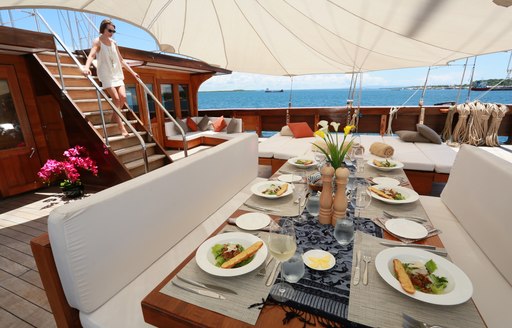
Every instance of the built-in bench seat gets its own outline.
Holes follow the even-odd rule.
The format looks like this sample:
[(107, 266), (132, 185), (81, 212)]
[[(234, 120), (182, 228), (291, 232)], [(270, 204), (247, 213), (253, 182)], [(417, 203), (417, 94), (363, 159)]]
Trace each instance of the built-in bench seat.
[[(243, 133), (243, 123), (241, 118), (224, 118), (226, 123), (226, 127), (218, 133), (209, 129), (205, 131), (190, 131), (185, 128), (185, 136), (187, 143), (189, 149), (203, 144), (212, 145), (216, 145), (239, 136)], [(165, 147), (177, 149), (183, 149), (183, 138), (176, 128), (174, 122), (169, 121), (165, 123), (165, 133), (166, 137), (164, 141)], [(231, 120), (235, 120), (237, 124), (232, 132), (228, 133), (227, 128)], [(190, 117), (194, 122), (199, 123), (203, 117)], [(219, 117), (209, 117), (210, 121), (212, 122), (216, 121)], [(179, 119), (187, 125), (186, 124), (187, 119)], [(212, 139), (214, 139), (220, 140), (218, 141)]]
[(470, 278), (474, 288), (473, 299), (488, 327), (504, 327), (509, 325), (512, 306), (512, 262), (508, 253), (512, 246), (512, 240), (509, 235), (512, 228), (510, 217), (512, 210), (512, 204), (508, 199), (510, 193), (509, 188), (512, 183), (512, 162), (493, 155), (484, 149), (467, 145), (463, 145), (460, 149), (451, 170), (449, 178), (440, 198), (435, 197), (421, 196), (420, 200), (434, 226), (444, 231), (440, 237), (447, 250), (452, 261), (462, 269)]
[(34, 239), (31, 243), (34, 255), (58, 327), (77, 326), (79, 321), (83, 327), (140, 327), (145, 326), (141, 308), (141, 300), (181, 262), (250, 196), (249, 185), (257, 180), (257, 134), (246, 134), (229, 141), (78, 201), (60, 207), (51, 212), (48, 221), (48, 234)]

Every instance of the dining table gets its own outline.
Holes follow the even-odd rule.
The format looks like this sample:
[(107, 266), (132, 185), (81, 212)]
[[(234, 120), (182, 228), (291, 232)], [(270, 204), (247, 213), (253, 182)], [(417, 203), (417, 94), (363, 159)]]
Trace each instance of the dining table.
[[(318, 218), (309, 214), (297, 196), (307, 197), (309, 184), (318, 173), (316, 167), (305, 169), (286, 163), (269, 180), (277, 180), (281, 174), (297, 174), (304, 178), (295, 184), (294, 192), (283, 206), (298, 207), (302, 217), (296, 224), (298, 251), (303, 252), (313, 248), (323, 249), (336, 256), (336, 265), (332, 270), (318, 271), (306, 267), (304, 277), (293, 285), (296, 291), (293, 298), (283, 304), (272, 300), (272, 285), (264, 286), (273, 265), (269, 265), (265, 277), (257, 277), (256, 271), (235, 277), (213, 277), (196, 266), (195, 252), (191, 254), (150, 292), (141, 302), (144, 319), (147, 323), (159, 327), (274, 327), (278, 326), (301, 327), (310, 325), (339, 327), (401, 327), (404, 313), (423, 321), (437, 324), (441, 327), (486, 327), (471, 299), (454, 305), (433, 304), (415, 299), (391, 287), (376, 270), (375, 259), (379, 253), (391, 247), (380, 242), (415, 245), (430, 245), (443, 252), (443, 243), (439, 237), (440, 231), (431, 226), (428, 217), (419, 200), (405, 204), (391, 204), (375, 199), (355, 218), (353, 206), (349, 204), (347, 215), (355, 221), (356, 231), (354, 240), (347, 246), (340, 246), (333, 237), (333, 226), (319, 224)], [(387, 231), (383, 211), (394, 213), (404, 217), (411, 216), (428, 219), (425, 225), (429, 231), (427, 237), (420, 240), (406, 240)], [(226, 300), (217, 300), (185, 291), (172, 284), (177, 275), (185, 275), (190, 278), (231, 288), (237, 292), (237, 296), (224, 293)], [(272, 220), (280, 220), (287, 217), (296, 220), (297, 216), (292, 214), (284, 215), (275, 210), (271, 211), (258, 210), (242, 205), (214, 231), (210, 238), (226, 232), (243, 232), (257, 234), (264, 242), (269, 234), (264, 231), (244, 231), (232, 223), (241, 215), (252, 212), (268, 214)], [(413, 189), (402, 169), (382, 171), (366, 164), (364, 172), (357, 172), (348, 162), (348, 167), (351, 171), (351, 183), (362, 179), (372, 183), (375, 178), (382, 177), (395, 179), (401, 187)], [(355, 258), (358, 253), (368, 257), (368, 283), (354, 285)], [(361, 261), (360, 271), (365, 261)]]

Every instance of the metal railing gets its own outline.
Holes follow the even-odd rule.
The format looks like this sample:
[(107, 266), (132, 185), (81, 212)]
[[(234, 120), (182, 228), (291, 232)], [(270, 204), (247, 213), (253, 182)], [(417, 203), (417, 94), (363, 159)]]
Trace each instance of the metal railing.
[[(149, 172), (149, 166), (146, 143), (136, 130), (109, 97), (90, 75), (85, 76), (96, 89), (98, 97), (99, 108), (103, 127), (105, 142), (108, 147), (109, 145), (108, 135), (106, 132), (106, 126), (103, 109), (102, 109), (100, 96), (106, 100), (112, 108), (115, 114), (119, 116), (123, 122), (137, 138), (143, 150), (143, 155), (145, 173)], [(82, 65), (57, 34), (50, 26), (39, 12), (35, 10), (34, 14), (38, 16), (48, 29), (56, 41), (61, 45), (64, 50), (72, 59), (77, 66), (77, 67), (81, 69)], [(61, 87), (64, 93), (66, 93), (64, 82), (62, 76), (62, 71), (60, 65), (60, 59), (57, 63), (62, 83)], [(56, 48), (56, 56), (58, 56), (58, 51)]]

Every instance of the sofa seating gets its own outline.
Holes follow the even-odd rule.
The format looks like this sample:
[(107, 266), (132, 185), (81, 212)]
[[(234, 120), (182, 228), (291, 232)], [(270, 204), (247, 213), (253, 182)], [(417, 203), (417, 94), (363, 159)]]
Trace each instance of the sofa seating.
[[(48, 221), (48, 232), (54, 259), (64, 294), (69, 306), (78, 310), (81, 324), (85, 327), (138, 327), (145, 326), (140, 303), (145, 296), (179, 264), (235, 210), (250, 196), (247, 186), (257, 178), (257, 135), (247, 134), (237, 138), (98, 193), (85, 199), (62, 206), (51, 212)], [(45, 276), (41, 273), (46, 292), (51, 292), (47, 287)], [(55, 309), (49, 296), (53, 313), (58, 313)], [(39, 267), (41, 262), (35, 257)]]
[(447, 183), (440, 198), (421, 196), (420, 200), (432, 223), (443, 231), (440, 237), (447, 250), (452, 261), (462, 269), (470, 278), (474, 288), (473, 299), (488, 327), (506, 327), (510, 319), (510, 310), (512, 306), (512, 262), (508, 253), (512, 246), (512, 240), (509, 236), (512, 226), (510, 215), (512, 211), (512, 204), (508, 199), (509, 187), (512, 183), (512, 163), (495, 156), (480, 148), (463, 145), (458, 152)]
[[(190, 149), (191, 148), (201, 144), (201, 138), (208, 137), (217, 139), (228, 140), (240, 136), (243, 132), (242, 119), (238, 118), (224, 118), (226, 125), (229, 125), (230, 121), (234, 120), (238, 123), (234, 133), (227, 133), (227, 127), (220, 132), (216, 132), (212, 130), (200, 131), (188, 131), (188, 127), (185, 131), (185, 136)], [(172, 148), (183, 148), (183, 138), (181, 134), (176, 131), (174, 122), (165, 122), (165, 146)], [(202, 117), (191, 117), (197, 123), (201, 122)], [(210, 121), (213, 122), (218, 118), (216, 117), (209, 117)], [(186, 119), (181, 119), (185, 123), (186, 125)], [(197, 142), (191, 142), (195, 140)]]

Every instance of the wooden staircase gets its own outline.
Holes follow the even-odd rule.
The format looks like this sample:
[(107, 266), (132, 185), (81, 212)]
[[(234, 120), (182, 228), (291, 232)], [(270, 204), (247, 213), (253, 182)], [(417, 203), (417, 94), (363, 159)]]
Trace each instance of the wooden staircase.
[[(83, 118), (94, 131), (104, 144), (106, 143), (98, 102), (96, 89), (88, 79), (84, 76), (71, 57), (65, 53), (59, 52), (63, 78), (69, 100), (72, 102)], [(135, 177), (144, 174), (145, 170), (142, 145), (136, 135), (126, 126), (129, 136), (123, 138), (118, 126), (112, 119), (113, 109), (106, 100), (102, 98), (102, 107), (104, 115), (106, 132), (108, 136), (109, 148), (131, 177)], [(124, 107), (121, 111), (145, 142), (147, 151), (149, 171), (151, 171), (168, 164), (172, 162), (162, 146), (157, 143), (139, 122), (134, 112)], [(54, 52), (43, 52), (34, 55), (38, 61), (60, 87), (60, 76)], [(92, 77), (99, 83), (97, 77)]]

